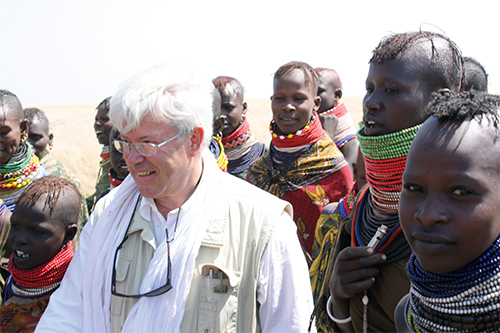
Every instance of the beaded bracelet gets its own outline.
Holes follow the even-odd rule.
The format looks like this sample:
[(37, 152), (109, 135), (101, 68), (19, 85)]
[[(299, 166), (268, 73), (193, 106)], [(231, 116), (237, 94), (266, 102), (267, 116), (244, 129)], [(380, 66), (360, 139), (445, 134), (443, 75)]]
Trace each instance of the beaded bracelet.
[(331, 301), (331, 295), (328, 299), (326, 307), (327, 313), (331, 320), (338, 324), (346, 324), (352, 321), (350, 315), (348, 318), (342, 319), (338, 319), (333, 316), (330, 311)]

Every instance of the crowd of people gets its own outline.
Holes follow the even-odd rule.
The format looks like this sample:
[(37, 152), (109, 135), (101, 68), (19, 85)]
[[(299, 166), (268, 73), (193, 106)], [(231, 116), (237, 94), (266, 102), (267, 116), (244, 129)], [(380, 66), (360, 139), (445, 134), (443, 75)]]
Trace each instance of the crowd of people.
[(342, 83), (336, 71), (294, 60), (279, 67), (274, 75), (268, 145), (257, 140), (246, 117), (248, 110), (242, 83), (230, 76), (219, 76), (209, 81), (175, 66), (157, 66), (129, 78), (97, 106), (94, 129), (102, 150), (94, 194), (85, 198), (79, 181), (50, 151), (55, 139), (47, 117), (40, 108), (23, 109), (16, 94), (0, 89), (0, 237), (2, 304), (0, 308), (0, 332), (467, 332), (496, 332), (500, 330), (500, 135), (500, 97), (487, 93), (488, 77), (483, 66), (472, 57), (463, 57), (458, 46), (447, 37), (434, 32), (419, 31), (386, 35), (372, 53), (363, 102), (363, 118), (359, 131), (342, 100)]

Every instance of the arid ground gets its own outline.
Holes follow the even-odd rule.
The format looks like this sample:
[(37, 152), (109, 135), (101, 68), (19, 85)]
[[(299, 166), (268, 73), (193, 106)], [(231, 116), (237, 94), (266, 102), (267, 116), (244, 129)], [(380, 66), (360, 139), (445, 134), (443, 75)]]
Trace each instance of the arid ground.
[[(96, 138), (93, 126), (97, 103), (91, 104), (37, 104), (23, 105), (23, 107), (37, 107), (44, 111), (49, 119), (54, 137), (54, 145), (52, 151), (68, 169), (74, 173), (81, 181), (86, 196), (93, 193), (99, 166), (101, 147)], [(272, 115), (269, 99), (247, 99), (248, 109), (247, 116), (251, 127), (259, 140), (267, 144), (270, 140), (268, 128)], [(362, 119), (362, 97), (344, 97), (342, 100), (346, 105), (356, 125)]]

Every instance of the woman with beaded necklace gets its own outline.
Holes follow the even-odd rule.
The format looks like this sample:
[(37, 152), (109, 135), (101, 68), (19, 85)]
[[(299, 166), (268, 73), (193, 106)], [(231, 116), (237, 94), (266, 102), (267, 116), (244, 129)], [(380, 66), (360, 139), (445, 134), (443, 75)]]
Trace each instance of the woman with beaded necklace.
[(247, 104), (244, 100), (244, 90), (242, 85), (237, 79), (227, 76), (219, 76), (212, 81), (220, 93), (221, 99), (221, 112), (224, 117), (224, 123), (221, 142), (228, 159), (228, 173), (246, 180), (248, 167), (266, 152), (265, 145), (257, 140), (252, 130), (246, 117), (247, 108)]
[(0, 124), (0, 197), (5, 203), (9, 210), (13, 211), (16, 199), (33, 180), (48, 175), (44, 168), (39, 164), (39, 160), (32, 146), (27, 142), (28, 132), (28, 120), (24, 118), (24, 113), (20, 102), (16, 95), (6, 90), (0, 90), (0, 111), (1, 115)]
[[(318, 260), (329, 260), (326, 270), (319, 273), (325, 277), (313, 313), (319, 331), (352, 332), (395, 332), (394, 310), (399, 300), (408, 292), (410, 284), (405, 269), (411, 250), (401, 230), (398, 215), (399, 197), (408, 149), (420, 126), (427, 117), (425, 110), (433, 92), (459, 91), (463, 86), (463, 60), (460, 51), (455, 44), (446, 37), (435, 33), (419, 31), (392, 35), (384, 38), (373, 52), (366, 82), (366, 94), (363, 101), (363, 126), (357, 134), (364, 160), (368, 184), (358, 192), (350, 216), (344, 220), (338, 219), (333, 224), (338, 229), (336, 238), (328, 257)], [(384, 230), (383, 225), (386, 229), (386, 235), (378, 238), (380, 242), (372, 247), (367, 246), (379, 230)]]
[(297, 225), (299, 239), (309, 264), (311, 256), (316, 223), (323, 207), (330, 202), (337, 202), (350, 191), (353, 181), (351, 171), (342, 154), (328, 135), (323, 129), (317, 113), (321, 99), (317, 94), (319, 75), (311, 66), (302, 62), (290, 62), (280, 67), (274, 75), (273, 96), (271, 96), (273, 117), (270, 127), (272, 138), (269, 151), (252, 164), (248, 171), (247, 180), (258, 187), (291, 203), (294, 210), (294, 220)]
[(499, 129), (500, 115), (500, 97), (480, 92), (468, 92), (443, 96), (438, 96), (428, 109), (434, 115), (425, 122), (412, 144), (403, 178), (403, 188), (400, 201), (400, 220), (405, 235), (413, 251), (407, 266), (407, 272), (411, 282), (410, 292), (398, 305), (395, 316), (398, 332), (500, 332), (500, 192), (498, 181), (500, 177), (500, 167), (498, 160), (500, 153)]

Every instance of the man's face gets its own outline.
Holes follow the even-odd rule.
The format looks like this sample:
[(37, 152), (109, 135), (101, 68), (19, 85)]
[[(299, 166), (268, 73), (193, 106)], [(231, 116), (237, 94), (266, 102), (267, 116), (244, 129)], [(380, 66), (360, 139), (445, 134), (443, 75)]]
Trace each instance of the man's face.
[[(190, 138), (189, 132), (187, 135), (181, 136), (166, 144), (157, 149), (156, 155), (152, 156), (141, 156), (133, 146), (130, 153), (123, 155), (128, 166), (129, 170), (137, 185), (140, 193), (145, 197), (155, 199), (156, 202), (164, 200), (168, 202), (175, 201), (178, 197), (182, 195), (183, 186), (190, 176), (190, 173), (193, 168), (193, 161)], [(122, 140), (131, 144), (142, 143), (148, 143), (159, 144), (177, 135), (177, 131), (171, 126), (164, 124), (159, 124), (149, 113), (143, 120), (139, 128), (125, 133), (121, 133)]]

